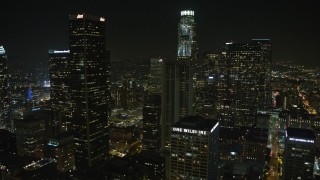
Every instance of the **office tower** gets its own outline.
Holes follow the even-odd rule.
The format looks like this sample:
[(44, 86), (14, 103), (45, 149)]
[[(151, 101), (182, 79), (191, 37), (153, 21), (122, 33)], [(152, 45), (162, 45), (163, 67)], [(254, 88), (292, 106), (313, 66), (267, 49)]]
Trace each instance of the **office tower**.
[(60, 172), (65, 172), (74, 168), (75, 166), (74, 148), (74, 144), (73, 137), (68, 131), (68, 133), (64, 133), (57, 135), (53, 137), (48, 140), (47, 147), (49, 148), (49, 152), (48, 156), (55, 159), (57, 164), (57, 170)]
[(256, 74), (257, 78), (258, 86), (257, 84), (258, 90), (257, 94), (258, 102), (258, 113), (268, 113), (270, 108), (272, 105), (272, 99), (271, 78), (271, 70), (272, 56), (271, 43), (270, 39), (252, 39), (252, 43), (254, 46), (258, 46), (260, 49), (260, 59), (258, 59), (258, 66)]
[(76, 167), (79, 169), (102, 165), (103, 161), (107, 158), (108, 148), (108, 113), (108, 95), (109, 65), (105, 43), (105, 18), (101, 17), (97, 17), (85, 14), (69, 15), (69, 31), (70, 57), (69, 69), (70, 71), (70, 80), (68, 84), (70, 93), (70, 103), (72, 107), (72, 120), (75, 149)]
[(151, 58), (150, 63), (150, 79), (148, 85), (148, 91), (151, 92), (156, 93), (160, 93), (161, 89), (161, 76), (163, 63), (163, 59), (159, 58)]
[(266, 39), (255, 39), (250, 43), (227, 43), (225, 50), (223, 53), (226, 59), (227, 67), (227, 86), (225, 94), (227, 95), (225, 102), (226, 102), (228, 107), (231, 108), (231, 115), (226, 116), (233, 116), (231, 122), (222, 122), (222, 125), (254, 127), (256, 126), (256, 115), (259, 113), (267, 113), (272, 104), (272, 100), (270, 86), (270, 74), (271, 52), (270, 40)]
[(53, 129), (53, 134), (57, 134), (62, 131), (66, 131), (71, 130), (71, 112), (69, 104), (68, 105), (69, 100), (68, 83), (67, 81), (69, 77), (68, 64), (70, 60), (70, 50), (49, 50), (49, 62), (50, 84), (50, 91), (51, 111), (53, 116), (53, 120), (51, 125)]
[(10, 111), (9, 84), (9, 78), (7, 60), (6, 52), (3, 46), (0, 46), (0, 129), (6, 129), (12, 131), (13, 125), (10, 119)]
[(223, 108), (223, 100), (225, 96), (224, 91), (225, 93), (225, 86), (226, 82), (222, 80), (224, 80), (225, 62), (225, 58), (221, 54), (217, 53), (210, 53), (205, 55), (204, 64), (201, 73), (201, 78), (197, 78), (195, 89), (196, 93), (196, 113), (204, 117), (211, 117), (216, 116), (216, 110)]
[(312, 179), (313, 175), (315, 158), (315, 153), (316, 149), (315, 142), (315, 136), (313, 131), (305, 129), (293, 128), (287, 128), (286, 133), (285, 147), (283, 159), (283, 179)]
[(243, 159), (248, 160), (254, 160), (259, 162), (262, 164), (264, 164), (266, 160), (265, 155), (266, 150), (268, 141), (268, 129), (249, 128), (249, 129), (246, 130), (245, 142), (243, 150)]
[(157, 94), (148, 94), (146, 98), (143, 108), (143, 137), (142, 141), (144, 145), (144, 150), (147, 150), (160, 152), (161, 144), (161, 128), (160, 124), (161, 116), (161, 96)]
[(131, 110), (143, 106), (143, 100), (145, 92), (144, 87), (138, 84), (137, 85), (137, 81), (130, 79), (131, 80), (126, 79), (121, 82), (121, 85), (115, 85), (115, 89), (114, 87), (112, 93), (114, 100), (114, 104), (115, 108), (120, 109)]
[(164, 63), (163, 74), (162, 101), (161, 99), (162, 105), (161, 104), (162, 110), (162, 148), (167, 148), (169, 144), (171, 124), (172, 125), (177, 122), (182, 118), (188, 115), (194, 115), (194, 97), (192, 75), (193, 77), (193, 68), (184, 61), (168, 61)]
[[(170, 169), (169, 163), (170, 141), (171, 126), (182, 118), (189, 115), (194, 115), (194, 102), (193, 79), (192, 81), (193, 73), (193, 68), (187, 62), (183, 61), (169, 61), (164, 63), (162, 76), (163, 78), (162, 88), (161, 111), (161, 146), (162, 152), (165, 158), (166, 177)], [(169, 176), (165, 178), (170, 178)]]
[(180, 21), (178, 24), (178, 43), (177, 58), (180, 59), (187, 59), (191, 61), (196, 61), (197, 51), (196, 30), (196, 25), (194, 17), (194, 11), (190, 10), (182, 10), (181, 13)]
[(132, 157), (132, 161), (141, 166), (146, 168), (148, 178), (150, 179), (154, 179), (158, 180), (163, 179), (164, 175), (164, 159), (159, 152), (151, 151), (145, 150), (147, 151), (142, 151), (133, 158)]
[(43, 151), (45, 140), (46, 140), (45, 135), (45, 122), (44, 120), (39, 118), (34, 115), (28, 115), (23, 118), (24, 119), (19, 119), (15, 120), (16, 131), (14, 132), (16, 133), (17, 147), (18, 155), (23, 156), (28, 156), (32, 157), (39, 158), (43, 157)]
[(205, 119), (200, 116), (188, 116), (183, 118), (171, 127), (171, 171), (170, 179), (216, 179), (216, 174), (218, 159), (218, 140), (219, 122), (215, 120), (209, 119)]

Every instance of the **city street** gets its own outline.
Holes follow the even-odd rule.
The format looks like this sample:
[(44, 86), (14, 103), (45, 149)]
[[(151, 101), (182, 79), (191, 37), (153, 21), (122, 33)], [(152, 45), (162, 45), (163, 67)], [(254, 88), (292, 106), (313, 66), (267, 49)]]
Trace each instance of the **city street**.
[(279, 177), (278, 169), (280, 169), (280, 167), (278, 167), (279, 160), (278, 156), (279, 146), (278, 137), (279, 125), (277, 119), (279, 119), (275, 116), (271, 116), (269, 122), (270, 127), (269, 128), (269, 139), (268, 146), (271, 150), (270, 157), (271, 158), (269, 162), (266, 164), (271, 168), (268, 170), (268, 174), (266, 180), (277, 180), (281, 179)]

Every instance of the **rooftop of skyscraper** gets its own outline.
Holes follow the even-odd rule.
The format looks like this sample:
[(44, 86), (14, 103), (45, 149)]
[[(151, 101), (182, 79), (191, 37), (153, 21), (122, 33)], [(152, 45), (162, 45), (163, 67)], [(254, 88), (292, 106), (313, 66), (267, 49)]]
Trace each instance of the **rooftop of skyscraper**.
[(286, 131), (286, 136), (298, 138), (309, 139), (315, 139), (315, 136), (312, 130), (306, 129), (296, 128), (292, 128), (288, 127)]
[(175, 124), (174, 125), (173, 127), (186, 128), (200, 130), (209, 131), (216, 127), (216, 125), (217, 127), (219, 122), (217, 120), (209, 119), (205, 119), (204, 117), (198, 116), (187, 116), (183, 118)]

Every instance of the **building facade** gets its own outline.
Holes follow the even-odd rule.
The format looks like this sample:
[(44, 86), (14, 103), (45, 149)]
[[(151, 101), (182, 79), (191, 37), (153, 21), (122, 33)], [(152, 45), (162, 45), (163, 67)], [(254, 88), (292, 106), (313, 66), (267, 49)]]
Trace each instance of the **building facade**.
[(150, 79), (148, 85), (148, 91), (154, 93), (160, 93), (161, 91), (161, 78), (163, 63), (164, 60), (161, 58), (151, 58), (150, 63)]
[(49, 50), (49, 62), (50, 84), (50, 91), (51, 111), (53, 115), (53, 119), (52, 123), (53, 133), (57, 134), (62, 131), (66, 131), (71, 130), (71, 114), (70, 105), (68, 104), (69, 100), (69, 96), (68, 79), (70, 73), (68, 69), (68, 64), (70, 60), (70, 50)]
[(6, 129), (12, 131), (13, 125), (10, 116), (10, 98), (9, 83), (8, 64), (8, 59), (6, 53), (6, 52), (3, 46), (0, 46), (0, 129)]
[[(222, 53), (225, 58), (226, 63), (222, 63), (222, 66), (227, 66), (218, 82), (222, 81), (221, 85), (226, 86), (217, 88), (222, 90), (225, 97), (223, 101), (219, 102), (221, 108), (218, 109), (218, 115), (222, 122), (221, 126), (238, 127), (256, 127), (257, 115), (259, 113), (267, 114), (272, 104), (272, 95), (270, 87), (270, 75), (271, 53), (271, 45), (269, 39), (253, 39), (251, 43), (226, 43), (225, 49)], [(223, 83), (227, 81), (227, 84)]]
[(149, 96), (148, 94), (143, 107), (143, 139), (142, 141), (144, 145), (144, 150), (148, 150), (153, 151), (160, 152), (161, 144), (161, 125), (160, 127), (161, 121), (161, 96), (157, 94), (150, 94)]
[(39, 158), (43, 157), (43, 150), (46, 138), (45, 133), (45, 120), (39, 118), (33, 115), (29, 115), (21, 119), (19, 119), (15, 120), (16, 131), (14, 132), (16, 133), (17, 151), (19, 156), (23, 156)]
[(69, 66), (70, 74), (70, 80), (68, 84), (70, 88), (70, 101), (72, 112), (72, 124), (75, 146), (75, 151), (76, 167), (79, 169), (102, 165), (103, 161), (107, 158), (108, 146), (108, 115), (110, 114), (108, 100), (109, 94), (108, 90), (110, 81), (109, 81), (109, 65), (106, 48), (105, 43), (105, 18), (101, 17), (97, 17), (85, 14), (69, 15), (69, 30), (70, 60)]
[(218, 159), (218, 140), (219, 122), (214, 120), (209, 119), (205, 119), (199, 116), (187, 116), (172, 126), (171, 131), (171, 140), (170, 175), (171, 179), (216, 179), (216, 175)]
[(180, 21), (178, 25), (178, 46), (177, 55), (178, 59), (191, 59), (191, 61), (196, 60), (197, 49), (196, 32), (196, 25), (194, 17), (194, 11), (190, 10), (182, 10), (181, 13)]
[(297, 128), (287, 128), (286, 133), (285, 147), (283, 159), (283, 179), (313, 179), (314, 166), (316, 149), (315, 140), (315, 136), (312, 130), (303, 129)]
[[(165, 156), (165, 160), (166, 176), (170, 170), (170, 161), (169, 157), (170, 147), (170, 142), (171, 126), (182, 118), (189, 115), (194, 115), (194, 98), (193, 79), (192, 81), (193, 74), (193, 70), (192, 66), (188, 63), (184, 61), (174, 61), (170, 62), (164, 62), (163, 73), (162, 93), (161, 106), (161, 150)], [(165, 178), (170, 178), (169, 176)]]
[(49, 149), (49, 157), (53, 158), (56, 160), (57, 164), (57, 170), (60, 172), (65, 172), (69, 170), (75, 169), (74, 145), (73, 136), (68, 133), (62, 133), (64, 134), (60, 134), (53, 137), (48, 140), (47, 146)]
[(163, 82), (162, 101), (161, 99), (162, 104), (161, 107), (163, 107), (161, 112), (162, 116), (162, 148), (168, 147), (168, 143), (170, 139), (170, 133), (171, 125), (177, 122), (182, 118), (188, 115), (194, 115), (194, 96), (192, 76), (193, 76), (193, 69), (188, 63), (181, 61), (165, 62), (163, 70)]

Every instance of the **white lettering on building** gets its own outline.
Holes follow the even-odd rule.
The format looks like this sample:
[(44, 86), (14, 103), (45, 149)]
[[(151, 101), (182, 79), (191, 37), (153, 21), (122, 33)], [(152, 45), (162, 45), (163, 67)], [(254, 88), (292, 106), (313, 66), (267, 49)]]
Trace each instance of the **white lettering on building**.
[(190, 129), (186, 129), (173, 127), (172, 130), (176, 132), (182, 132), (191, 134), (195, 134), (206, 135), (207, 133), (207, 131), (198, 130)]

